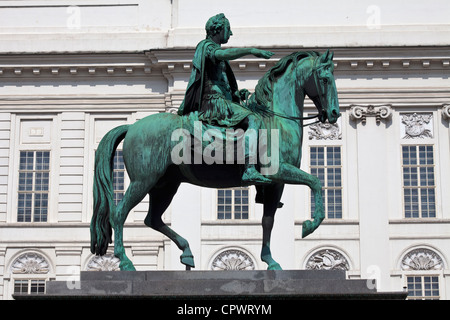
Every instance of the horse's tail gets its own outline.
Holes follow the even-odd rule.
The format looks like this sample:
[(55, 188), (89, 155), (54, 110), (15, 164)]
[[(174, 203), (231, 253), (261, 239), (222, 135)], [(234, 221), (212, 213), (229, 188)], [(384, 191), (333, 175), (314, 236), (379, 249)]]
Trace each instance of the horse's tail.
[(91, 247), (90, 249), (93, 254), (102, 255), (106, 253), (109, 243), (112, 243), (112, 229), (110, 221), (110, 216), (115, 210), (113, 184), (113, 161), (116, 148), (124, 138), (128, 130), (129, 125), (123, 125), (113, 129), (106, 134), (101, 141), (96, 152), (95, 159), (94, 180), (93, 189), (94, 201), (93, 214), (90, 227), (91, 237)]

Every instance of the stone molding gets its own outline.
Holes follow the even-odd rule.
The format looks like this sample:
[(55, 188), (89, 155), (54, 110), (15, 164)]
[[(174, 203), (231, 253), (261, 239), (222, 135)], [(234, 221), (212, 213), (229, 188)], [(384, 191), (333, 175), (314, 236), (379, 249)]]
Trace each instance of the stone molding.
[[(153, 74), (156, 68), (169, 73), (176, 72), (190, 74), (194, 52), (194, 48), (182, 49), (175, 49), (157, 49), (144, 51), (116, 52), (107, 53), (103, 52), (63, 53), (11, 54), (0, 57), (0, 77), (41, 76), (87, 76), (148, 75)], [(450, 57), (447, 47), (435, 48), (425, 48), (410, 47), (393, 49), (389, 48), (331, 48), (334, 53), (335, 72), (343, 72), (385, 70), (389, 69), (416, 72), (420, 70), (429, 72), (435, 70), (448, 70), (450, 66)], [(237, 72), (244, 71), (265, 72), (271, 67), (282, 57), (295, 51), (304, 50), (312, 50), (322, 52), (329, 48), (316, 48), (295, 47), (291, 48), (269, 48), (276, 54), (268, 60), (247, 56), (231, 62), (233, 69)]]

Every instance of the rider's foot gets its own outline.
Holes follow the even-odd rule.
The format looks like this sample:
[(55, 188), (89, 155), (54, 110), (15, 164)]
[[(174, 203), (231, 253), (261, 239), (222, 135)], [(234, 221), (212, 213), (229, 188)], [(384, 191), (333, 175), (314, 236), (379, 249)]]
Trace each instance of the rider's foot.
[(245, 171), (242, 177), (242, 181), (251, 183), (256, 184), (270, 184), (272, 181), (269, 179), (260, 174), (254, 167), (248, 167)]

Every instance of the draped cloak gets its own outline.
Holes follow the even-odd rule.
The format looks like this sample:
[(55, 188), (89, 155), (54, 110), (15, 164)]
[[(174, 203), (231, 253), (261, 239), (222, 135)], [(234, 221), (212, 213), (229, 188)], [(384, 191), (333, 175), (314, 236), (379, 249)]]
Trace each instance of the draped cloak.
[(241, 121), (252, 112), (240, 105), (240, 100), (237, 94), (238, 88), (236, 80), (228, 61), (223, 61), (225, 64), (225, 70), (232, 97), (231, 101), (224, 98), (219, 98), (208, 100), (204, 93), (205, 89), (206, 73), (206, 60), (208, 50), (213, 56), (215, 50), (220, 49), (220, 45), (209, 39), (204, 39), (197, 46), (192, 63), (192, 70), (184, 99), (178, 110), (178, 115), (185, 115), (195, 111), (199, 111), (199, 118), (212, 124), (214, 123), (226, 126), (233, 126)]

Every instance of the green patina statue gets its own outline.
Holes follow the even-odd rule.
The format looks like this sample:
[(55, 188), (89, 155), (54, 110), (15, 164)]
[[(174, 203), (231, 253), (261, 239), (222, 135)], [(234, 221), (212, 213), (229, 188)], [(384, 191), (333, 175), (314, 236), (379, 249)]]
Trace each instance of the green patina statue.
[[(268, 264), (268, 269), (282, 269), (273, 258), (270, 249), (270, 239), (275, 213), (278, 208), (285, 184), (300, 184), (309, 186), (314, 196), (315, 208), (312, 221), (308, 220), (303, 223), (302, 238), (312, 233), (324, 219), (324, 212), (321, 188), (318, 178), (300, 170), (301, 152), (304, 120), (312, 117), (303, 117), (303, 107), (305, 96), (310, 97), (318, 110), (317, 121), (335, 123), (340, 115), (337, 92), (333, 75), (334, 66), (331, 53), (295, 52), (283, 58), (260, 79), (252, 96), (246, 89), (239, 91), (228, 61), (250, 54), (266, 59), (272, 56), (272, 52), (251, 48), (222, 49), (221, 44), (226, 43), (232, 34), (229, 23), (222, 13), (209, 19), (206, 25), (207, 38), (198, 44), (193, 61), (193, 68), (184, 100), (177, 114), (161, 113), (146, 117), (131, 125), (125, 125), (114, 128), (103, 137), (96, 152), (94, 180), (94, 212), (91, 223), (91, 250), (94, 254), (105, 255), (114, 231), (114, 254), (120, 261), (120, 270), (136, 270), (125, 253), (123, 242), (123, 227), (128, 214), (146, 195), (150, 196), (150, 208), (143, 223), (172, 239), (182, 252), (180, 259), (185, 266), (194, 267), (194, 259), (187, 240), (180, 236), (162, 221), (161, 217), (171, 202), (182, 182), (210, 188), (222, 188), (255, 185), (257, 189), (256, 201), (264, 205), (262, 222), (263, 232), (261, 259)], [(130, 184), (122, 200), (115, 206), (112, 178), (112, 167), (115, 150), (122, 140), (124, 161), (130, 180)]]
[[(273, 52), (251, 48), (240, 48), (222, 49), (221, 44), (226, 44), (232, 34), (229, 21), (223, 13), (210, 18), (206, 24), (207, 37), (197, 45), (193, 61), (193, 68), (187, 89), (185, 98), (178, 111), (178, 115), (185, 115), (193, 111), (199, 111), (199, 120), (215, 125), (230, 127), (242, 126), (247, 129), (253, 129), (257, 133), (261, 126), (261, 118), (247, 107), (242, 106), (249, 93), (247, 89), (239, 91), (236, 80), (228, 61), (237, 59), (246, 55), (254, 55), (258, 57), (267, 59), (272, 56)], [(260, 174), (255, 168), (254, 159), (249, 159), (253, 155), (247, 147), (245, 151), (246, 167), (242, 177), (242, 182), (255, 183), (270, 183), (271, 181)]]

